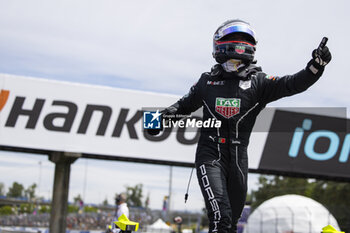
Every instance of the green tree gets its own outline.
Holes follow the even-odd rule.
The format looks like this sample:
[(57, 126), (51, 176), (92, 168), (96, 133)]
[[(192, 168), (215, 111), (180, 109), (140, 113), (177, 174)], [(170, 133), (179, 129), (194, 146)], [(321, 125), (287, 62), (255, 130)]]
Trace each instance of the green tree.
[(0, 207), (0, 215), (10, 215), (14, 214), (14, 211), (13, 211), (11, 206), (4, 206)]
[(29, 199), (33, 199), (35, 196), (35, 190), (37, 186), (35, 183), (33, 184), (26, 189), (24, 190), (25, 196), (26, 197)]
[(19, 211), (21, 213), (32, 213), (34, 210), (34, 205), (32, 204), (20, 204)]
[(16, 182), (14, 182), (12, 186), (13, 187), (10, 187), (8, 192), (7, 195), (8, 197), (12, 197), (16, 198), (23, 197), (24, 189), (23, 185)]
[(2, 183), (0, 183), (0, 196), (5, 196), (5, 185)]
[(74, 205), (68, 205), (68, 211), (67, 209), (68, 213), (77, 213), (79, 211), (79, 207)]
[(103, 206), (108, 206), (109, 205), (108, 200), (106, 197), (105, 199), (102, 203)]
[(81, 201), (82, 203), (82, 198), (80, 194), (77, 195), (77, 196), (73, 198), (74, 202), (74, 203), (79, 205), (80, 203)]
[(252, 202), (252, 207), (254, 208), (258, 206), (263, 202), (273, 197), (288, 194), (296, 194), (305, 196), (310, 197), (310, 189), (308, 180), (304, 178), (296, 178), (277, 176), (260, 176), (259, 181), (258, 190), (252, 192), (250, 198)]
[(86, 206), (84, 208), (84, 212), (87, 213), (91, 212), (96, 213), (98, 209), (96, 207)]
[(39, 213), (50, 213), (51, 207), (46, 205), (42, 206), (39, 208)]
[(143, 193), (142, 195), (143, 190), (143, 186), (142, 184), (138, 184), (133, 187), (129, 186), (126, 187), (127, 202), (129, 206), (142, 207), (142, 201)]

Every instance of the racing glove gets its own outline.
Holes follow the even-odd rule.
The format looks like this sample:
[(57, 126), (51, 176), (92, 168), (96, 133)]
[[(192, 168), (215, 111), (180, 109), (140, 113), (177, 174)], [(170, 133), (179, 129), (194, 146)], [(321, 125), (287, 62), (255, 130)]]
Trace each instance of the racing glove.
[(325, 36), (317, 49), (313, 50), (312, 54), (312, 58), (310, 62), (308, 63), (307, 67), (312, 73), (316, 75), (320, 70), (323, 70), (326, 65), (331, 61), (332, 57), (331, 53), (330, 53), (329, 49), (326, 45), (328, 39)]
[(146, 129), (147, 133), (150, 135), (154, 136), (159, 134), (162, 130), (163, 129)]
[(326, 46), (325, 46), (321, 49), (316, 49), (312, 52), (312, 56), (316, 63), (317, 63), (321, 66), (325, 66), (326, 65), (331, 61), (332, 57), (328, 47)]

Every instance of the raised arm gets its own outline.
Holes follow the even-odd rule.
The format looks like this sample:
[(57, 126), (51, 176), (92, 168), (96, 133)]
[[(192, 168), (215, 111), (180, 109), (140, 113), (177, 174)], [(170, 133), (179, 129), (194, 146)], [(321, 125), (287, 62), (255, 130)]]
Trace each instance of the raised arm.
[(263, 88), (260, 88), (260, 92), (259, 99), (266, 104), (286, 96), (290, 96), (304, 91), (308, 89), (312, 85), (320, 78), (324, 70), (324, 67), (330, 62), (331, 58), (331, 54), (326, 44), (327, 40), (328, 39), (324, 38), (321, 43), (319, 47), (312, 52), (312, 58), (307, 64), (306, 68), (293, 75), (287, 75), (282, 77), (278, 77), (268, 76), (266, 74), (260, 73), (258, 75), (258, 79), (259, 85)]

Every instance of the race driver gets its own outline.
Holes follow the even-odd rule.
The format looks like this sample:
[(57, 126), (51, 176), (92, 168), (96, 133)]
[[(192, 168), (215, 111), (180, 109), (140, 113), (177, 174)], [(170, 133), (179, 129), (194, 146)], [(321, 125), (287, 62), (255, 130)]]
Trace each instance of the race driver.
[[(294, 74), (281, 77), (270, 76), (262, 72), (261, 68), (255, 65), (254, 57), (257, 41), (255, 32), (248, 22), (240, 20), (230, 20), (223, 23), (214, 33), (213, 44), (213, 56), (218, 64), (213, 67), (210, 72), (203, 73), (197, 83), (193, 85), (188, 93), (174, 104), (164, 110), (162, 115), (173, 114), (189, 114), (203, 106), (203, 121), (212, 118), (221, 121), (221, 128), (201, 129), (201, 135), (198, 143), (195, 162), (198, 180), (205, 202), (209, 220), (209, 232), (230, 233), (237, 233), (237, 222), (241, 215), (245, 202), (247, 190), (247, 179), (248, 167), (247, 148), (251, 132), (257, 116), (262, 109), (270, 102), (305, 91), (319, 79), (323, 72), (325, 66), (331, 61), (331, 55), (324, 39), (318, 48), (312, 52), (312, 58), (302, 70)], [(148, 133), (155, 134), (160, 132), (152, 130)]]

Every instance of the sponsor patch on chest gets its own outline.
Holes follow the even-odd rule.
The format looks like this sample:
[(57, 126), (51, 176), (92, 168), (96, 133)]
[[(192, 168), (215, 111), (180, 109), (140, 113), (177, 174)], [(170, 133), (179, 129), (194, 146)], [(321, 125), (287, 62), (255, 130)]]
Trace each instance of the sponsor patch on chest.
[(207, 81), (207, 85), (224, 85), (225, 83), (226, 82), (222, 80), (220, 81)]
[(241, 100), (242, 99), (236, 98), (224, 98), (218, 97), (216, 98), (215, 111), (221, 115), (226, 118), (230, 118), (235, 115), (236, 115), (240, 112)]

